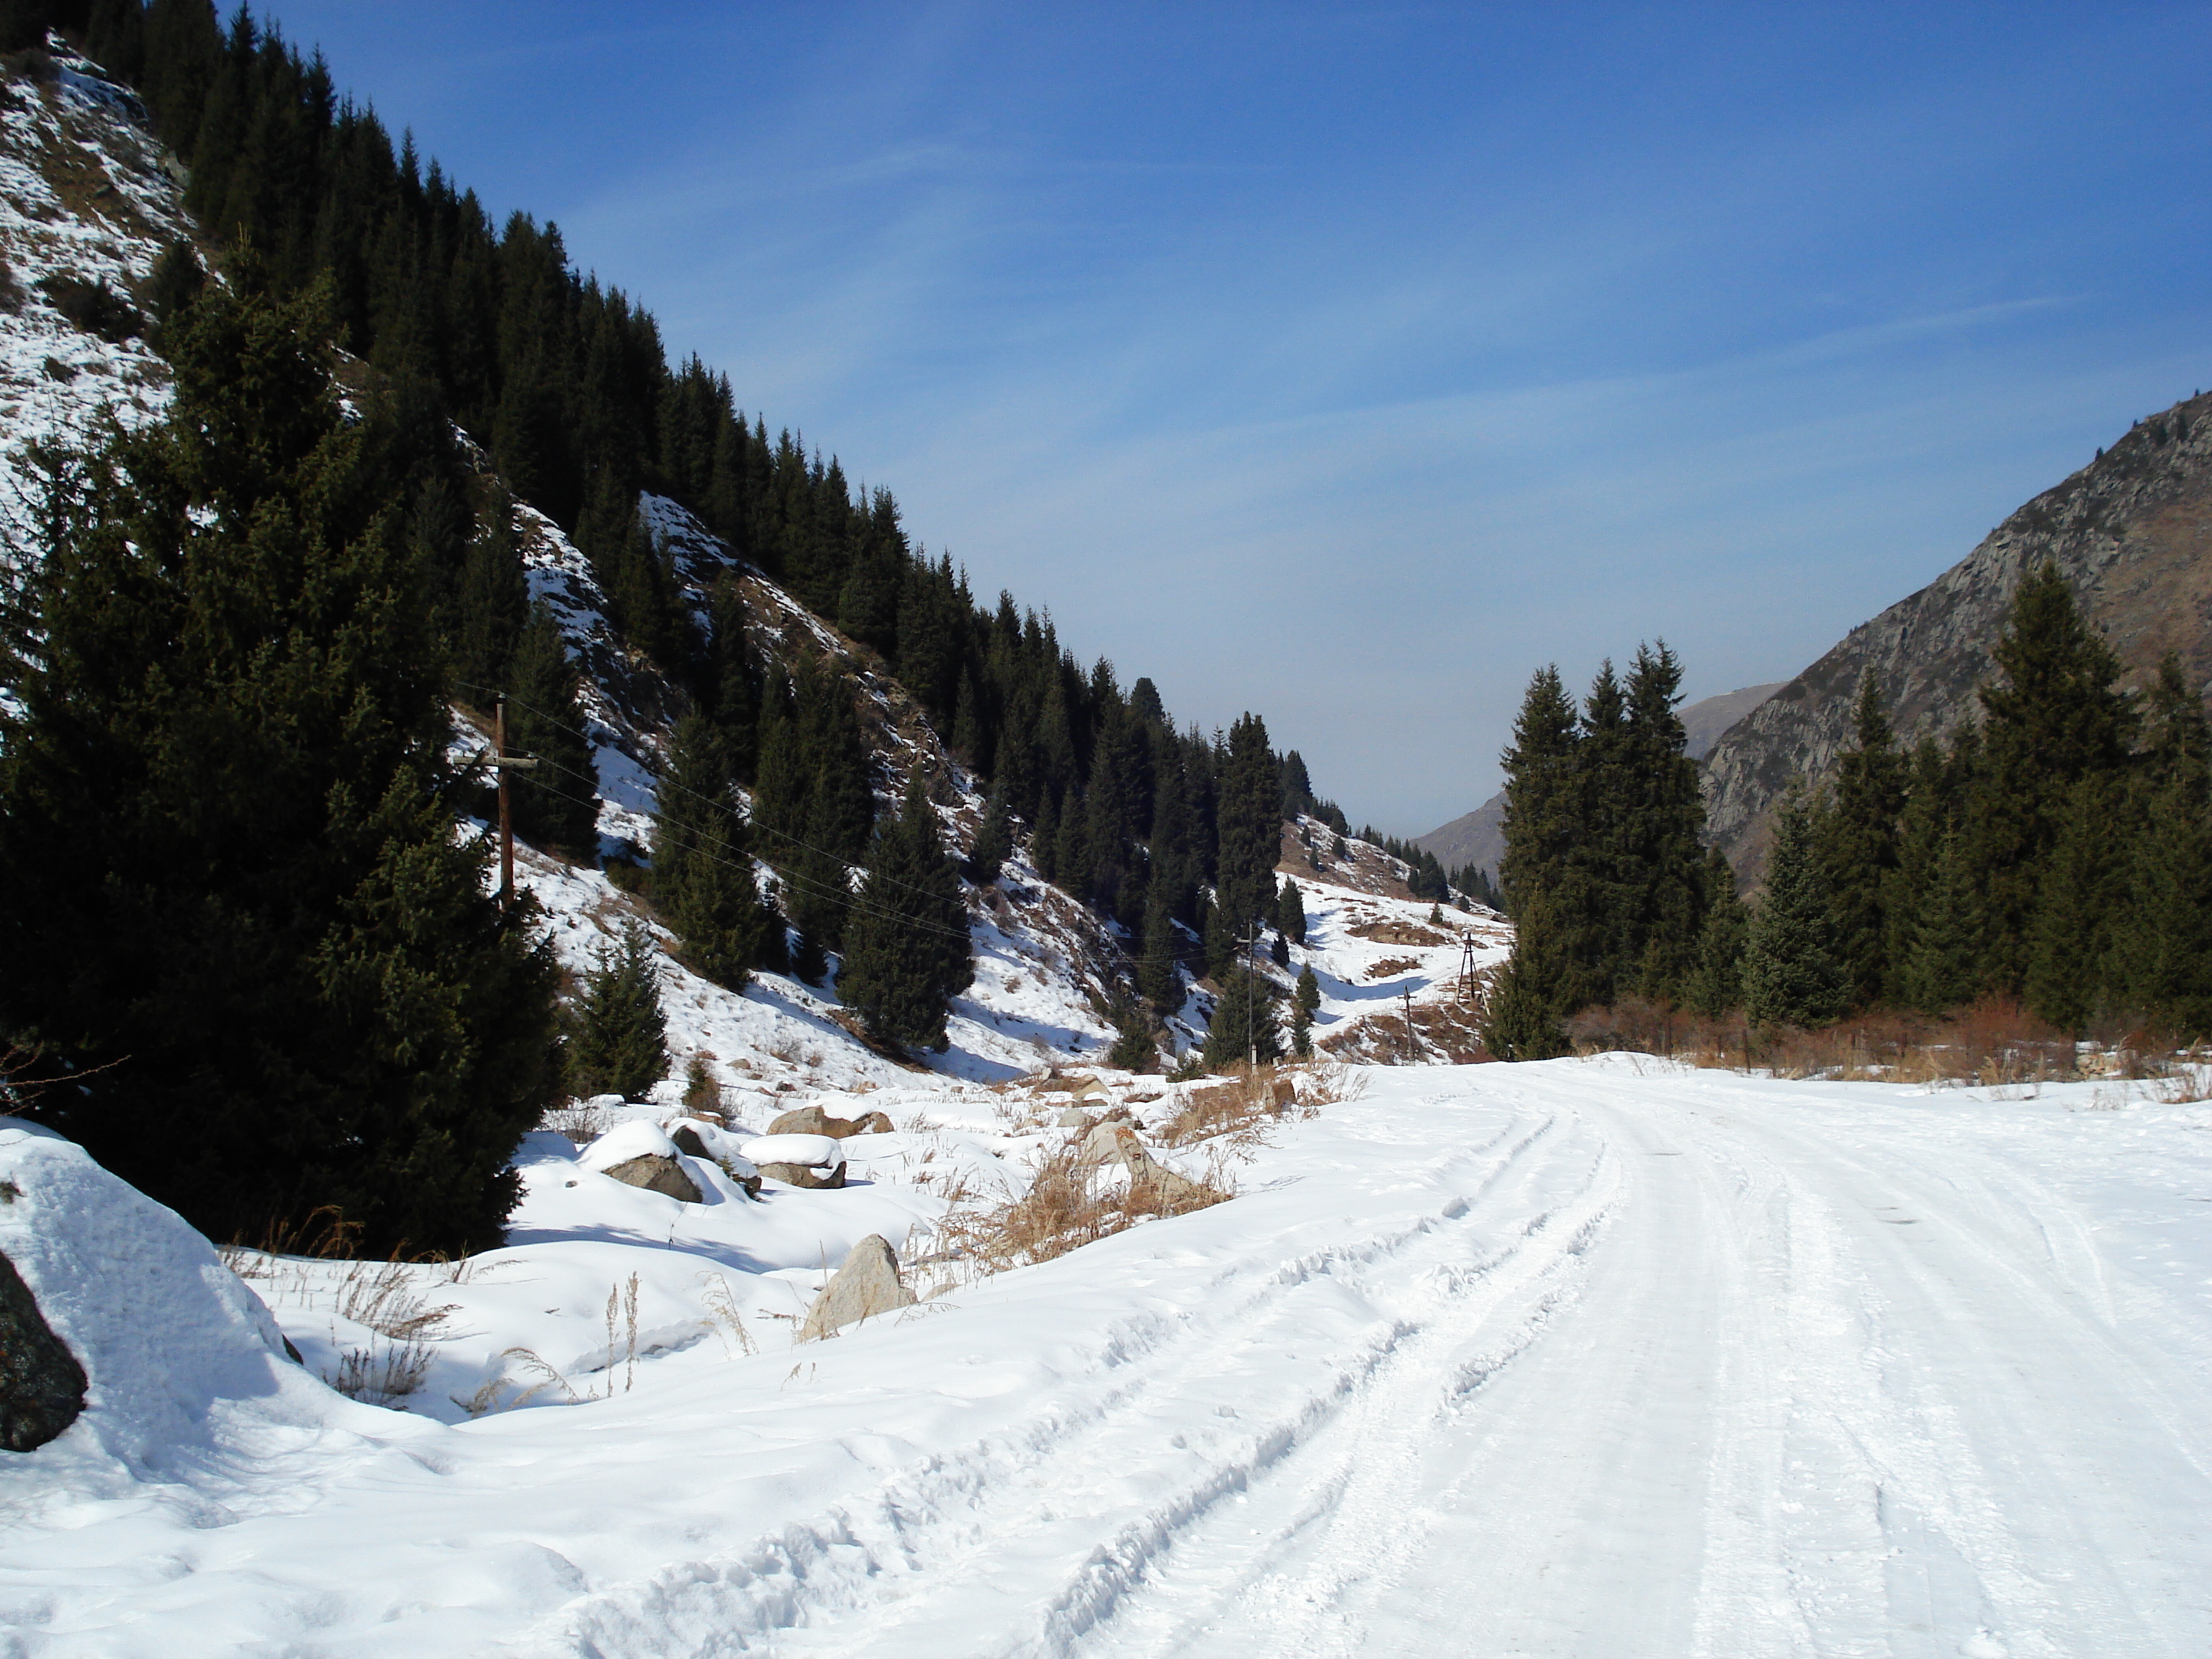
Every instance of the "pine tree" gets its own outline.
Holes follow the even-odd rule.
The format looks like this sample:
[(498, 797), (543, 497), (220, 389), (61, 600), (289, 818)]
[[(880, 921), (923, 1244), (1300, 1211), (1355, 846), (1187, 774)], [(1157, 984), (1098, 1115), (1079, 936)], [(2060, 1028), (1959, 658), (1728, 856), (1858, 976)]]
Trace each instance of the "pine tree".
[(1547, 665), (1533, 675), (1516, 720), (1511, 744), (1500, 758), (1506, 777), (1501, 883), (1516, 929), (1513, 952), (1489, 1012), (1483, 1039), (1490, 1052), (1502, 1059), (1547, 1058), (1565, 1050), (1559, 1021), (1570, 1011), (1571, 952), (1577, 932), (1563, 914), (1575, 900), (1574, 875), (1583, 825), (1580, 769), (1582, 734), (1573, 703), (1565, 692), (1556, 667)]
[(1002, 789), (994, 789), (987, 799), (982, 817), (967, 862), (967, 878), (979, 885), (988, 886), (996, 881), (1006, 861), (1012, 854), (1012, 827), (1010, 805)]
[(1894, 747), (1879, 684), (1870, 670), (1862, 678), (1855, 709), (1855, 747), (1840, 760), (1832, 793), (1821, 802), (1814, 818), (1814, 854), (1834, 906), (1838, 951), (1851, 1003), (1863, 1006), (1879, 1000), (1889, 978), (1887, 945), (1890, 932), (1887, 912), (1899, 862), (1899, 820), (1905, 801), (1905, 773)]
[(1294, 943), (1303, 945), (1307, 942), (1307, 919), (1301, 892), (1295, 880), (1286, 880), (1278, 897), (1274, 921), (1280, 933)]
[(1263, 1062), (1280, 1058), (1282, 1052), (1273, 1002), (1275, 989), (1272, 982), (1239, 958), (1216, 978), (1219, 988), (1201, 1053), (1208, 1069), (1221, 1072), (1253, 1056)]
[(629, 918), (614, 944), (601, 946), (567, 1020), (566, 1056), (572, 1091), (580, 1097), (611, 1092), (639, 1099), (667, 1074), (670, 1064), (650, 936), (641, 924)]
[(513, 504), (504, 491), (497, 491), (484, 514), (480, 532), (467, 548), (457, 601), (453, 635), (454, 669), (463, 698), (476, 708), (487, 708), (500, 690), (507, 689), (514, 652), (529, 613), (530, 599), (520, 554), (513, 532)]
[(47, 1043), (82, 1082), (40, 1103), (44, 1114), (112, 1169), (217, 1237), (252, 1236), (336, 1205), (374, 1248), (473, 1249), (495, 1243), (519, 1188), (507, 1159), (551, 1097), (552, 961), (489, 895), (483, 846), (453, 836), (447, 715), (422, 576), (407, 549), (376, 423), (340, 417), (318, 310), (254, 296), (245, 279), (208, 293), (163, 334), (175, 375), (169, 417), (79, 457), (44, 451), (37, 564), (11, 598), (4, 676), (13, 700), (0, 715), (0, 848), (9, 869), (35, 872), (0, 916), (0, 1026), (12, 1040)]
[(1742, 963), (1749, 927), (1749, 913), (1737, 896), (1732, 869), (1717, 848), (1710, 852), (1704, 882), (1706, 896), (1705, 921), (1700, 936), (1697, 963), (1686, 988), (1686, 1000), (1694, 1012), (1715, 1018), (1741, 1006), (1743, 998)]
[(1625, 752), (1626, 793), (1621, 842), (1624, 883), (1635, 891), (1631, 921), (1613, 977), (1616, 983), (1631, 982), (1646, 997), (1671, 1002), (1683, 996), (1698, 966), (1705, 908), (1705, 854), (1700, 842), (1705, 814), (1698, 769), (1685, 752), (1687, 735), (1675, 711), (1680, 701), (1680, 663), (1662, 639), (1655, 648), (1639, 645), (1627, 680)]
[(2026, 980), (2035, 901), (2057, 835), (2062, 801), (2081, 777), (2122, 771), (2128, 764), (2136, 716), (2116, 685), (2121, 666), (2116, 655), (2082, 616), (2055, 566), (2048, 562), (2022, 579), (1993, 652), (2002, 678), (1982, 686), (1984, 767), (1969, 801), (1966, 847), (1984, 899), (1984, 977), (1997, 988), (2017, 991)]
[(1766, 890), (1751, 918), (1741, 969), (1746, 1013), (1756, 1024), (1813, 1026), (1830, 1022), (1844, 1012), (1849, 991), (1837, 952), (1832, 911), (1814, 853), (1809, 811), (1793, 786), (1778, 815), (1775, 841), (1769, 860)]
[(657, 793), (652, 890), (656, 908), (681, 941), (685, 962), (702, 975), (730, 990), (743, 990), (753, 967), (781, 965), (782, 933), (780, 920), (761, 901), (740, 818), (733, 803), (728, 765), (719, 728), (705, 714), (695, 712), (679, 721), (673, 734), (668, 765)]
[(2030, 936), (2025, 999), (2039, 1018), (2066, 1030), (2079, 1030), (2118, 1001), (2116, 981), (2124, 975), (2115, 957), (2130, 896), (2129, 879), (2148, 790), (2112, 774), (2078, 780), (2060, 817), (2057, 839), (2045, 866)]
[(542, 600), (532, 605), (516, 645), (510, 670), (507, 735), (511, 751), (537, 759), (537, 767), (514, 770), (509, 781), (515, 832), (532, 844), (588, 859), (598, 850), (596, 766), (584, 728), (580, 675), (568, 653), (562, 631), (550, 608)]
[(2133, 863), (2134, 903), (2130, 907), (2121, 950), (2131, 1001), (2160, 1031), (2178, 1042), (2194, 1042), (2212, 1036), (2212, 830), (2201, 790), (2185, 775), (2168, 783), (2152, 796), (2148, 824), (2138, 842)]
[(1248, 712), (1232, 726), (1218, 815), (1220, 848), (1216, 902), (1222, 913), (1221, 929), (1232, 939), (1267, 920), (1276, 896), (1275, 866), (1279, 858), (1283, 817), (1281, 779), (1261, 719)]
[(973, 960), (958, 873), (940, 845), (939, 823), (918, 772), (910, 779), (900, 813), (878, 830), (850, 922), (837, 989), (841, 1000), (858, 1012), (872, 1036), (881, 1042), (919, 1048), (943, 1049), (947, 1041), (945, 1024), (951, 999), (973, 981)]
[(1972, 1002), (1984, 988), (1986, 921), (1961, 835), (1947, 831), (1940, 843), (1901, 973), (1900, 990), (1907, 1005), (1931, 1015)]
[(1552, 988), (1542, 982), (1522, 951), (1517, 939), (1515, 952), (1508, 959), (1486, 1007), (1481, 1032), (1484, 1047), (1496, 1060), (1510, 1061), (1537, 1060), (1556, 1057), (1570, 1051)]
[(1317, 979), (1309, 963), (1302, 969), (1295, 984), (1291, 1030), (1293, 1053), (1300, 1059), (1310, 1058), (1311, 1052), (1311, 1025), (1320, 1006), (1321, 994)]

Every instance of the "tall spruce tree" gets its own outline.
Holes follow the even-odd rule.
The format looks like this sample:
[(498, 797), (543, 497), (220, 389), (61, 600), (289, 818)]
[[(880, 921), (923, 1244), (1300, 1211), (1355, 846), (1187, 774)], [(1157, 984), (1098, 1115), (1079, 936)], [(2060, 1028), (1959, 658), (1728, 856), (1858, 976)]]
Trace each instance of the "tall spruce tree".
[(598, 851), (596, 769), (584, 726), (580, 679), (553, 612), (542, 600), (532, 605), (516, 644), (508, 676), (507, 738), (510, 750), (538, 762), (535, 768), (514, 770), (509, 782), (515, 832), (532, 844), (591, 860)]
[(2082, 614), (2054, 565), (2047, 562), (2021, 579), (1993, 653), (2002, 678), (1981, 686), (1983, 766), (1969, 800), (1966, 851), (1985, 893), (1984, 975), (1997, 988), (2017, 992), (2024, 984), (2032, 948), (2033, 916), (2068, 793), (2083, 776), (2116, 773), (2129, 765), (2136, 714), (2116, 684), (2122, 668), (2118, 658)]
[(1202, 1050), (1202, 1060), (1210, 1070), (1222, 1072), (1254, 1056), (1263, 1062), (1280, 1058), (1283, 1053), (1274, 1000), (1277, 989), (1267, 977), (1241, 957), (1216, 976), (1218, 989)]
[(453, 836), (446, 711), (427, 605), (374, 428), (340, 416), (319, 306), (260, 297), (249, 268), (229, 287), (210, 289), (162, 331), (175, 376), (171, 414), (155, 427), (109, 434), (93, 455), (46, 454), (36, 553), (9, 612), (4, 677), (15, 700), (0, 720), (0, 849), (11, 870), (35, 870), (0, 917), (0, 1025), (85, 1075), (39, 1109), (110, 1167), (217, 1237), (254, 1237), (334, 1205), (375, 1249), (475, 1249), (495, 1243), (519, 1188), (507, 1158), (551, 1097), (552, 961), (488, 894), (483, 846)]
[(1505, 780), (1501, 889), (1516, 929), (1512, 955), (1487, 1008), (1483, 1042), (1499, 1059), (1546, 1059), (1565, 1049), (1559, 1023), (1569, 1009), (1575, 871), (1583, 825), (1580, 771), (1582, 733), (1572, 700), (1566, 695), (1555, 666), (1547, 665), (1532, 676), (1508, 747), (1501, 757)]
[(1812, 830), (1807, 805), (1793, 785), (1778, 816), (1765, 892), (1751, 917), (1741, 969), (1746, 1014), (1755, 1023), (1767, 1026), (1815, 1026), (1832, 1021), (1846, 1009), (1849, 991), (1836, 945), (1833, 915), (1812, 843)]
[(1281, 777), (1262, 720), (1248, 711), (1231, 726), (1218, 811), (1219, 846), (1217, 890), (1220, 939), (1231, 946), (1249, 928), (1268, 921), (1276, 895), (1275, 866), (1279, 859), (1283, 818)]
[(678, 934), (686, 962), (706, 977), (731, 990), (741, 990), (754, 968), (782, 965), (781, 921), (762, 902), (732, 789), (727, 757), (720, 729), (709, 716), (696, 711), (680, 720), (673, 733), (668, 765), (658, 791), (652, 888), (654, 902), (666, 924)]
[(1705, 859), (1700, 839), (1705, 817), (1697, 766), (1686, 754), (1686, 733), (1677, 714), (1682, 665), (1662, 639), (1655, 648), (1639, 644), (1626, 684), (1626, 781), (1622, 843), (1625, 883), (1635, 894), (1631, 921), (1614, 977), (1648, 997), (1671, 1002), (1683, 998), (1697, 969), (1707, 902)]
[(1889, 933), (1887, 907), (1893, 898), (1899, 861), (1899, 823), (1905, 793), (1905, 770), (1894, 747), (1880, 684), (1870, 670), (1862, 678), (1854, 712), (1855, 745), (1840, 758), (1833, 787), (1813, 813), (1814, 856), (1834, 905), (1837, 950), (1851, 1003), (1863, 1006), (1879, 1000), (1890, 977), (1887, 951)]
[(938, 820), (917, 770), (908, 782), (900, 813), (878, 829), (851, 919), (837, 988), (840, 1000), (857, 1012), (872, 1036), (883, 1042), (923, 1049), (943, 1049), (951, 1000), (973, 981), (972, 951), (958, 872), (942, 847)]
[(671, 1068), (650, 934), (634, 919), (627, 919), (616, 941), (600, 946), (575, 1002), (565, 1013), (565, 1054), (572, 1091), (580, 1097), (611, 1092), (638, 1099), (665, 1078)]
[(1932, 1015), (1972, 1002), (1986, 987), (1986, 915), (1962, 833), (1947, 830), (1940, 841), (1899, 975), (1902, 1000), (1909, 1006)]

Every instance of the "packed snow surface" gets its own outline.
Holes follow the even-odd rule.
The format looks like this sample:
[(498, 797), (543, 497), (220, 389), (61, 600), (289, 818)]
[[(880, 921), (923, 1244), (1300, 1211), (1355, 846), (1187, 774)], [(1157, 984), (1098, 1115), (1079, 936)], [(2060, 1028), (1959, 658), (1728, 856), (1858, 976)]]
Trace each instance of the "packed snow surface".
[[(2204, 1655), (2212, 1638), (2212, 1107), (2122, 1098), (2118, 1085), (2049, 1087), (2038, 1097), (1754, 1079), (1620, 1056), (1601, 1061), (1373, 1071), (1366, 1094), (1277, 1128), (1230, 1204), (1158, 1222), (804, 1347), (763, 1327), (759, 1348), (670, 1340), (578, 1404), (441, 1423), (317, 1395), (202, 1255), (140, 1246), (176, 1224), (135, 1214), (71, 1149), (21, 1135), (5, 1146), (11, 1228), (66, 1203), (113, 1235), (112, 1272), (142, 1279), (122, 1322), (58, 1294), (56, 1328), (92, 1361), (94, 1406), (60, 1441), (0, 1463), (0, 1620), (23, 1655)], [(489, 1284), (524, 1304), (585, 1296), (655, 1254), (690, 1277), (711, 1249), (739, 1277), (875, 1231), (899, 1243), (930, 1205), (886, 1163), (854, 1188), (686, 1206), (597, 1177), (544, 1136), (527, 1166), (533, 1243), (511, 1244)], [(171, 1352), (167, 1404), (100, 1370)], [(973, 1126), (946, 1146), (986, 1166), (1013, 1144)], [(76, 1241), (44, 1245), (29, 1276), (61, 1286)], [(167, 1454), (141, 1443), (167, 1416)]]

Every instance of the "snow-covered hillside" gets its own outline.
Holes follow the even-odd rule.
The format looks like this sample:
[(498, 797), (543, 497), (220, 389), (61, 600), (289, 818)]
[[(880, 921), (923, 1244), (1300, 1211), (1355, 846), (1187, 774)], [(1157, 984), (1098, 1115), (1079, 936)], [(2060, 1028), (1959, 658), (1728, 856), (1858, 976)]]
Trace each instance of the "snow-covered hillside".
[(112, 327), (113, 339), (70, 321), (62, 302), (87, 286), (102, 287), (127, 306), (132, 288), (149, 276), (163, 249), (186, 232), (177, 185), (160, 149), (145, 131), (137, 99), (56, 41), (56, 52), (33, 72), (0, 72), (0, 448), (9, 457), (8, 487), (0, 488), (0, 550), (14, 549), (27, 526), (22, 472), (15, 459), (27, 441), (84, 437), (106, 410), (129, 424), (157, 415), (167, 402), (166, 365), (139, 339)]
[[(0, 1131), (7, 1247), (73, 1202), (85, 1216), (21, 1261), (95, 1373), (94, 1409), (58, 1442), (0, 1462), (0, 1616), (20, 1653), (412, 1655), (983, 1654), (2178, 1655), (2212, 1651), (2212, 1109), (2120, 1097), (2112, 1084), (2002, 1091), (1772, 1082), (1625, 1057), (1535, 1066), (1370, 1070), (1366, 1094), (1279, 1127), (1231, 1204), (1156, 1223), (799, 1348), (786, 1321), (745, 1310), (749, 1355), (711, 1292), (754, 1273), (795, 1304), (813, 1285), (794, 1240), (897, 1227), (920, 1207), (897, 1159), (1000, 1164), (1058, 1131), (1021, 1128), (975, 1085), (898, 1101), (879, 1185), (775, 1196), (697, 1254), (713, 1225), (576, 1197), (606, 1177), (533, 1152), (531, 1237), (423, 1291), (479, 1351), (516, 1334), (574, 1389), (450, 1425), (316, 1393), (215, 1288), (132, 1302), (131, 1321), (94, 1327), (68, 1278), (130, 1265), (106, 1240), (156, 1231), (68, 1149)], [(179, 1426), (144, 1455), (103, 1413), (161, 1395)], [(300, 1337), (339, 1320), (260, 1279)], [(635, 1273), (637, 1358), (623, 1295)]]

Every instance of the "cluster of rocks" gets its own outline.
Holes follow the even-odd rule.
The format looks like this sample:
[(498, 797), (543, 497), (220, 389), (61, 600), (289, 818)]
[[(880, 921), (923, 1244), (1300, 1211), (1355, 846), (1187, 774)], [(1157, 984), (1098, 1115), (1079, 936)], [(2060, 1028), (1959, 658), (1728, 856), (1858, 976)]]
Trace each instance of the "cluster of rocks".
[(741, 1141), (714, 1124), (696, 1120), (676, 1122), (665, 1131), (644, 1121), (623, 1124), (592, 1143), (585, 1154), (585, 1165), (620, 1182), (691, 1204), (706, 1201), (696, 1175), (684, 1166), (686, 1157), (720, 1166), (750, 1197), (758, 1197), (763, 1178), (805, 1189), (836, 1189), (846, 1186), (847, 1167), (839, 1143), (855, 1135), (894, 1133), (892, 1121), (878, 1109), (853, 1119), (834, 1117), (817, 1104), (782, 1113), (771, 1123), (766, 1134)]

